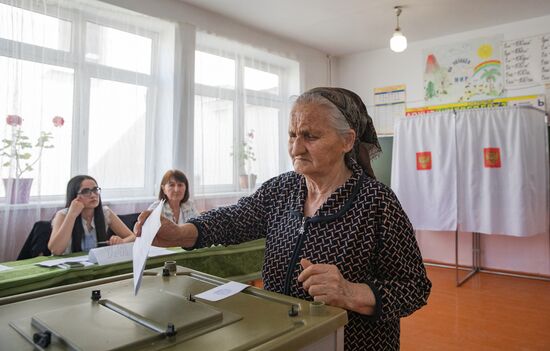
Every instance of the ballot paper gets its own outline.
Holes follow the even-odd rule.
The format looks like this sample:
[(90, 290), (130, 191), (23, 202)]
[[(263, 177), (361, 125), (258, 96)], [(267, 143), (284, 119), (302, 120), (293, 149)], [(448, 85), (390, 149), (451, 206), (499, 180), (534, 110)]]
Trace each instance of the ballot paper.
[(218, 301), (228, 297), (234, 295), (248, 287), (249, 285), (233, 281), (216, 287), (196, 295), (195, 297), (203, 299), (210, 301)]
[(88, 261), (102, 265), (128, 261), (132, 260), (132, 253), (133, 243), (128, 243), (105, 246), (103, 247), (94, 248), (89, 251), (88, 257)]
[[(90, 249), (88, 257), (88, 261), (92, 263), (96, 263), (99, 265), (103, 265), (122, 262), (125, 262), (133, 260), (133, 252), (134, 242), (119, 244)], [(167, 249), (152, 246), (148, 253), (148, 257), (155, 257), (169, 254), (173, 254), (173, 252)]]
[(69, 262), (80, 262), (84, 264), (85, 265), (91, 265), (94, 263), (87, 263), (89, 264), (83, 263), (89, 260), (88, 259), (88, 255), (82, 255), (84, 256), (69, 257), (52, 260), (45, 261), (36, 263), (36, 265), (46, 267), (53, 267)]
[[(35, 263), (35, 265), (46, 267), (53, 267), (58, 266), (64, 268), (68, 267), (67, 263), (75, 262), (82, 263), (82, 265), (87, 266), (95, 264), (102, 265), (131, 261), (133, 258), (133, 243), (127, 243), (97, 248), (90, 250), (89, 254), (81, 256), (63, 258)], [(174, 254), (174, 252), (165, 248), (163, 248), (152, 246), (149, 251), (148, 257), (153, 257)]]
[(13, 269), (13, 267), (9, 267), (4, 265), (0, 265), (0, 272), (3, 271), (9, 270)]
[(146, 262), (152, 242), (161, 225), (161, 217), (164, 201), (161, 201), (146, 220), (142, 227), (141, 236), (136, 238), (133, 248), (133, 269), (134, 295), (136, 296), (139, 290), (141, 283)]
[(174, 251), (164, 248), (153, 246), (152, 245), (149, 251), (148, 257), (154, 257), (167, 255), (174, 254)]

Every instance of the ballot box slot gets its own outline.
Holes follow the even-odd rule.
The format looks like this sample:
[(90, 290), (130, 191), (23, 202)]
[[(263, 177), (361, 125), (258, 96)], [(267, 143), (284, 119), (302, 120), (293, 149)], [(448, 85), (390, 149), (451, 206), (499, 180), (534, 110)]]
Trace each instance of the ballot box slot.
[(132, 311), (121, 306), (107, 299), (101, 300), (98, 302), (105, 307), (135, 322), (140, 324), (145, 327), (158, 333), (161, 334), (165, 333), (169, 327), (169, 325), (173, 325), (173, 323), (167, 323), (167, 325), (161, 325), (161, 324), (137, 314)]

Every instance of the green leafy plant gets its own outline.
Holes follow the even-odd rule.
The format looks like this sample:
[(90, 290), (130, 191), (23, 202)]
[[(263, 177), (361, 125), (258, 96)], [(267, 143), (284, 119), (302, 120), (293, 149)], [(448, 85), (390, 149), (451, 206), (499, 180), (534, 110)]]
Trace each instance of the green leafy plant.
[[(2, 139), (2, 147), (0, 147), (0, 156), (9, 158), (7, 162), (2, 163), (2, 167), (10, 168), (14, 166), (15, 176), (16, 179), (20, 179), (25, 172), (32, 171), (35, 164), (40, 160), (44, 149), (54, 148), (54, 146), (51, 142), (54, 135), (50, 132), (41, 131), (34, 145), (21, 128), (23, 122), (23, 118), (17, 115), (7, 115), (6, 122), (11, 128), (11, 138)], [(55, 116), (52, 120), (54, 127), (62, 127), (64, 123), (64, 119), (59, 116)]]
[[(252, 162), (256, 161), (254, 150), (252, 146), (253, 138), (254, 140), (255, 132), (253, 128), (247, 132), (245, 136), (245, 140), (240, 143), (238, 147), (238, 151), (237, 155), (239, 163), (239, 170), (241, 174), (246, 174), (249, 170), (246, 169), (251, 167), (250, 166)], [(231, 155), (235, 155), (232, 152)]]

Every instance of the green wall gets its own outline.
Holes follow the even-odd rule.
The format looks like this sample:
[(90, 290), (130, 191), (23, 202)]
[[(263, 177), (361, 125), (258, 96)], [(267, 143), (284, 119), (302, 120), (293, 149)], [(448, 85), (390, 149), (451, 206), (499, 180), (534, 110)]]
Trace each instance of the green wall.
[(391, 167), (392, 157), (393, 137), (379, 137), (379, 142), (382, 149), (382, 153), (379, 157), (372, 161), (372, 166), (377, 179), (389, 187), (391, 184)]

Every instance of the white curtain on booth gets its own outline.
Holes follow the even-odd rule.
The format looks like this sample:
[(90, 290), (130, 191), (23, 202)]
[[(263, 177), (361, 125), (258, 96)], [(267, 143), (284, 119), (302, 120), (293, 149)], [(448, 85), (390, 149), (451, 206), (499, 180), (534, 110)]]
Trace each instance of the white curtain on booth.
[(492, 109), (463, 110), (456, 113), (444, 112), (399, 120), (395, 128), (392, 168), (392, 187), (410, 218), (415, 229), (474, 232), (520, 236), (527, 236), (548, 232), (549, 186), (547, 143), (547, 127), (544, 114), (539, 110), (523, 107), (504, 107)]
[(102, 199), (153, 196), (156, 167), (155, 128), (165, 129), (162, 141), (171, 142), (173, 75), (175, 24), (93, 0), (0, 0), (0, 141), (0, 177), (11, 183), (24, 178), (33, 179), (28, 200), (0, 185), (0, 261), (15, 259), (34, 222), (40, 220), (50, 220), (57, 209), (64, 206), (67, 181), (76, 174), (88, 174), (95, 178), (102, 189)]
[(457, 225), (457, 177), (455, 132), (455, 120), (452, 111), (444, 111), (425, 116), (401, 118), (396, 122), (394, 134), (391, 185), (415, 229), (434, 230), (455, 230)]
[(469, 232), (478, 232), (488, 234), (503, 234), (515, 236), (527, 236), (548, 232), (548, 157), (546, 153), (547, 127), (543, 112), (530, 108), (511, 107), (503, 108), (470, 110), (460, 111), (457, 116), (457, 145), (460, 145), (458, 155), (459, 173), (459, 230)]

